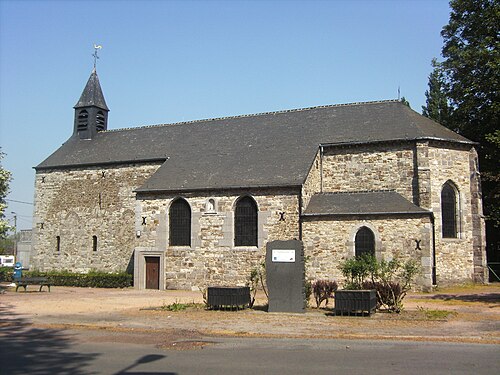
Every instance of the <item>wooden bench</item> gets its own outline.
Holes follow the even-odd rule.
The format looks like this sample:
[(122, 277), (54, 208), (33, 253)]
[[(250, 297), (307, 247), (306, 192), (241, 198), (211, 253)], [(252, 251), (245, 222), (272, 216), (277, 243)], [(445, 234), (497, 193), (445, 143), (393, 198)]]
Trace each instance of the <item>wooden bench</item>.
[(52, 284), (48, 278), (44, 277), (22, 277), (19, 279), (13, 281), (16, 285), (16, 291), (17, 293), (19, 287), (23, 287), (25, 292), (26, 292), (28, 284), (29, 285), (38, 285), (40, 286), (39, 290), (41, 293), (43, 286), (47, 287), (49, 292), (50, 292), (50, 288)]

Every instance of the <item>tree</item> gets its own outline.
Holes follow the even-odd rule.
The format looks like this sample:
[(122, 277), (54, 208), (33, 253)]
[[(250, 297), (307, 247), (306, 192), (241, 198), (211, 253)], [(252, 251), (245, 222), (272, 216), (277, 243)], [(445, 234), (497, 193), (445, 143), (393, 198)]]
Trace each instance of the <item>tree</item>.
[(444, 39), (442, 70), (445, 78), (446, 86), (445, 90), (453, 108), (452, 116), (454, 124), (464, 136), (479, 142), (483, 141), (486, 134), (492, 134), (498, 127), (499, 120), (500, 96), (499, 86), (500, 74), (500, 3), (496, 0), (451, 0), (450, 5), (452, 10), (450, 16), (449, 24), (444, 27), (441, 33)]
[[(484, 210), (486, 217), (486, 229), (489, 261), (500, 261), (500, 252), (496, 251), (500, 243), (499, 227), (500, 223), (500, 170), (498, 161), (500, 156), (500, 110), (500, 2), (496, 0), (450, 0), (451, 11), (449, 22), (441, 32), (444, 42), (442, 50), (443, 61), (434, 67), (434, 71), (429, 77), (429, 90), (428, 101), (424, 113), (451, 129), (480, 144), (479, 151)], [(449, 115), (440, 120), (440, 103), (444, 103), (443, 95), (449, 105)]]
[(427, 117), (432, 119), (445, 126), (449, 125), (450, 109), (449, 102), (444, 90), (445, 83), (444, 81), (442, 67), (435, 57), (431, 63), (434, 69), (433, 71), (429, 76), (429, 80), (428, 84), (429, 88), (425, 93), (426, 99), (426, 105), (422, 107), (422, 114)]
[(498, 191), (499, 175), (499, 167), (498, 158), (493, 156), (499, 152), (499, 143), (494, 141), (494, 135), (500, 125), (500, 89), (499, 85), (500, 77), (500, 4), (497, 0), (453, 0), (449, 3), (452, 9), (449, 24), (444, 27), (442, 33), (444, 44), (442, 51), (444, 59), (442, 66), (446, 82), (445, 91), (452, 105), (451, 125), (466, 137), (480, 143), (479, 151), (483, 182), (483, 194), (485, 209), (488, 221), (496, 227), (500, 225), (499, 207), (500, 203), (493, 192)]
[(403, 96), (402, 98), (401, 96), (400, 102), (405, 105), (409, 107), (410, 107), (410, 104), (408, 100)]
[(5, 239), (7, 232), (10, 228), (8, 224), (7, 220), (5, 220), (5, 209), (7, 206), (5, 199), (9, 191), (9, 184), (12, 178), (11, 173), (3, 168), (1, 161), (5, 154), (0, 150), (0, 239)]
[(500, 227), (500, 204), (498, 196), (500, 176), (498, 159), (500, 144), (497, 133), (500, 125), (500, 91), (499, 87), (500, 75), (500, 3), (496, 0), (452, 0), (450, 4), (451, 10), (449, 23), (442, 29), (444, 44), (442, 50), (443, 62), (439, 63), (433, 59), (434, 70), (429, 77), (429, 89), (426, 93), (427, 103), (422, 113), (470, 139), (479, 143), (480, 166), (482, 173), (484, 210), (487, 217), (487, 226)]

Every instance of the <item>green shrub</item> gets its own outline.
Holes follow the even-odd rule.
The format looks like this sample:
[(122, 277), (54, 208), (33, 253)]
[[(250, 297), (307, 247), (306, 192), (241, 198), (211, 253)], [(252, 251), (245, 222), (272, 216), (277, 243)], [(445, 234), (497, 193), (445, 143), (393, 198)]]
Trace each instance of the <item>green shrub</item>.
[(125, 272), (113, 273), (108, 273), (96, 271), (91, 271), (87, 274), (75, 273), (67, 271), (54, 271), (42, 272), (34, 270), (36, 271), (25, 272), (24, 276), (39, 277), (37, 276), (47, 277), (52, 281), (53, 285), (58, 286), (90, 287), (99, 288), (124, 288), (132, 286), (133, 276)]
[(0, 267), (0, 282), (12, 282), (13, 278), (13, 268), (11, 267)]
[(403, 300), (407, 293), (411, 288), (411, 284), (414, 278), (419, 272), (418, 264), (413, 260), (409, 260), (404, 262), (396, 258), (389, 261), (378, 261), (374, 256), (363, 254), (365, 255), (349, 259), (340, 264), (339, 268), (346, 279), (345, 289), (374, 289), (377, 293), (377, 309), (384, 308), (388, 311), (398, 313), (402, 311), (403, 307)]
[(346, 282), (344, 286), (344, 289), (360, 290), (364, 281), (371, 278), (369, 277), (375, 273), (377, 260), (372, 256), (366, 254), (348, 259), (339, 265), (339, 268), (346, 279)]

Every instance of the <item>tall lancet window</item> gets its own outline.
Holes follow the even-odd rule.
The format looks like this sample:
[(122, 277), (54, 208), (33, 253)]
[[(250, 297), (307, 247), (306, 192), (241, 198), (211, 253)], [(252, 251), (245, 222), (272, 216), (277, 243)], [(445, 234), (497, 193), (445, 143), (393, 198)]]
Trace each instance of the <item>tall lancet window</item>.
[(256, 202), (250, 196), (245, 196), (236, 202), (235, 217), (235, 246), (258, 246), (258, 210)]
[(443, 238), (457, 238), (458, 233), (457, 230), (457, 195), (455, 190), (451, 183), (447, 182), (443, 186), (441, 194), (442, 228), (442, 234)]

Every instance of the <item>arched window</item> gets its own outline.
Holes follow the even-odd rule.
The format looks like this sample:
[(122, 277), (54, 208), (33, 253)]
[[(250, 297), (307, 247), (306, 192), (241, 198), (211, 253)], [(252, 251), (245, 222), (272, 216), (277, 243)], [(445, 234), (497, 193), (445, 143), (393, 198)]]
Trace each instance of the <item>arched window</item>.
[(211, 198), (207, 201), (206, 208), (206, 212), (211, 213), (215, 213), (215, 200), (212, 198)]
[(56, 236), (56, 251), (59, 252), (60, 252), (60, 246), (61, 240), (60, 236)]
[(83, 131), (87, 129), (88, 123), (88, 112), (85, 110), (81, 110), (78, 115), (77, 124), (77, 130), (79, 131)]
[(169, 212), (169, 232), (170, 230), (169, 242), (171, 246), (191, 246), (191, 210), (189, 205), (186, 200), (180, 198), (177, 199), (171, 204)]
[(444, 184), (441, 194), (442, 228), (442, 238), (457, 238), (457, 205), (456, 192), (453, 186), (448, 182)]
[(102, 111), (98, 111), (96, 117), (96, 129), (98, 132), (101, 131), (105, 130), (105, 117)]
[(375, 255), (375, 237), (373, 232), (369, 228), (365, 227), (361, 227), (356, 234), (355, 239), (355, 255), (360, 256), (364, 254)]
[(93, 251), (96, 252), (97, 250), (98, 243), (97, 240), (97, 236), (94, 235), (93, 238)]
[(257, 246), (257, 223), (258, 219), (257, 212), (257, 205), (251, 197), (247, 196), (237, 200), (235, 212), (235, 246)]

